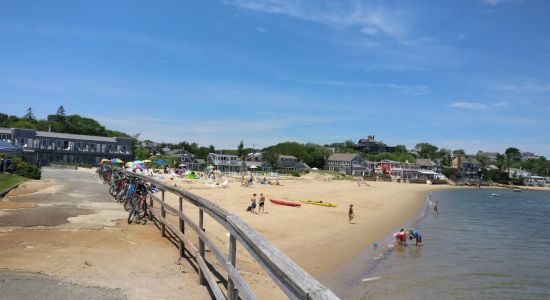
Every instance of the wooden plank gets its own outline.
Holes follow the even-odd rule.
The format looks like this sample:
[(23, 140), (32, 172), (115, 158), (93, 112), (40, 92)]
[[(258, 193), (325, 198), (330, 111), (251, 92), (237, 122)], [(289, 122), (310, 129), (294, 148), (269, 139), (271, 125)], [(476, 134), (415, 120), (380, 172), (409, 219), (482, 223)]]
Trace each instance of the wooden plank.
[[(199, 235), (199, 256), (204, 259), (205, 253), (205, 245), (201, 235)], [(199, 231), (204, 231), (204, 216), (203, 209), (199, 209)], [(199, 272), (199, 278), (200, 284), (204, 284), (205, 277), (203, 272)]]
[(197, 262), (199, 266), (199, 269), (202, 270), (202, 274), (203, 274), (211, 289), (211, 290), (214, 295), (216, 299), (226, 299), (225, 295), (222, 292), (220, 288), (216, 278), (209, 269), (204, 260), (200, 255), (197, 255)]
[(258, 261), (276, 282), (290, 298), (300, 298), (304, 299), (308, 298), (315, 299), (339, 299), (335, 294), (306, 272), (283, 253), (266, 240), (247, 224), (242, 221), (238, 216), (231, 215), (226, 217), (231, 224), (234, 225), (240, 234), (236, 236), (241, 242)]
[[(179, 243), (178, 244), (178, 248), (180, 257), (184, 257), (185, 253), (185, 246), (184, 241), (180, 239)], [(184, 228), (184, 220), (180, 217), (178, 217), (179, 228), (179, 232), (181, 232), (183, 236), (185, 231)], [(179, 198), (179, 211), (182, 212), (183, 212), (183, 200), (181, 196)]]
[[(234, 235), (230, 234), (229, 256), (229, 264), (234, 267), (236, 262), (236, 239)], [(231, 300), (238, 300), (238, 292), (235, 287), (235, 285), (231, 276), (231, 271), (229, 275), (228, 273), (228, 286), (227, 286), (229, 298)]]
[[(137, 174), (123, 171), (131, 176), (137, 177), (154, 184), (181, 197), (186, 201), (198, 207), (202, 212), (206, 213), (228, 230), (262, 266), (290, 299), (338, 299), (332, 292), (317, 281), (276, 248), (240, 219), (223, 208), (201, 197), (187, 191), (168, 186), (157, 180)], [(163, 203), (165, 210), (172, 211), (188, 224), (198, 234), (203, 243), (213, 250), (214, 255), (230, 275), (236, 286), (242, 283), (244, 288), (248, 287), (236, 269), (229, 263), (221, 251), (215, 247), (202, 231), (202, 226), (193, 223), (182, 213)], [(244, 298), (248, 296), (241, 293), (240, 297)]]

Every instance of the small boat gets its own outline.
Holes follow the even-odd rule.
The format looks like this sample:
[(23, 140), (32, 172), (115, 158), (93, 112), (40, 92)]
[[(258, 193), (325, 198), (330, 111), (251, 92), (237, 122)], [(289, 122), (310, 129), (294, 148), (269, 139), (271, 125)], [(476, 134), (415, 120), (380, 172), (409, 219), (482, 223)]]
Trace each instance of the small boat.
[(513, 192), (522, 192), (521, 188), (516, 187), (516, 188), (513, 189)]
[(317, 205), (331, 207), (336, 207), (337, 205), (333, 203), (320, 201), (312, 200), (302, 199), (301, 202), (314, 205)]
[(271, 202), (275, 204), (288, 206), (295, 207), (300, 207), (301, 205), (300, 203), (290, 202), (282, 200), (274, 199), (269, 199), (270, 201)]
[(492, 193), (491, 196), (495, 197), (499, 197), (500, 195), (496, 193)]

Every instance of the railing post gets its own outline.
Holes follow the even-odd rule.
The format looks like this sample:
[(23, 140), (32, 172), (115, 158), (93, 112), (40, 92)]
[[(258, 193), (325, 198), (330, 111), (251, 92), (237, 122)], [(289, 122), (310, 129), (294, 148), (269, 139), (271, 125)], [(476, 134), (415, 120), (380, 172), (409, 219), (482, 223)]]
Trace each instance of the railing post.
[[(183, 240), (180, 240), (179, 243), (179, 251), (180, 257), (184, 257), (185, 247)], [(184, 234), (184, 221), (180, 216), (179, 218), (179, 229), (182, 234)], [(179, 211), (183, 213), (183, 200), (181, 196), (179, 198)]]
[[(166, 216), (165, 209), (164, 204), (165, 206), (165, 193), (164, 189), (162, 190), (161, 191), (161, 199), (162, 203), (161, 210), (161, 215), (164, 220)], [(166, 236), (165, 225), (164, 221), (162, 221), (161, 224), (161, 233), (162, 237), (164, 237)]]
[[(199, 230), (205, 231), (204, 230), (204, 214), (202, 208), (200, 208), (199, 211)], [(199, 254), (203, 259), (204, 261), (205, 251), (205, 246), (203, 241), (199, 235)], [(203, 271), (199, 268), (199, 284), (204, 285), (206, 284), (206, 282)]]
[[(232, 234), (230, 234), (230, 238), (229, 253), (230, 264), (235, 267), (236, 261), (236, 247), (237, 245), (235, 236)], [(230, 300), (238, 300), (238, 291), (235, 287), (233, 280), (231, 278), (231, 273), (229, 273), (228, 276), (228, 287), (227, 289), (229, 297)]]

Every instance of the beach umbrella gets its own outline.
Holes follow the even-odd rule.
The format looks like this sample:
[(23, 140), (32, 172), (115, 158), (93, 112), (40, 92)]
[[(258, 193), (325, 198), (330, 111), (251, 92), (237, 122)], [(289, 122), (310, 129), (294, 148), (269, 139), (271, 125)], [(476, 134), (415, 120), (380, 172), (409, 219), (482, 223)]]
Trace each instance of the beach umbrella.
[(146, 163), (151, 163), (151, 160), (147, 159), (142, 161)]
[(101, 159), (101, 162), (110, 162), (110, 160), (108, 159), (103, 158), (105, 159)]
[(123, 162), (121, 159), (115, 158), (111, 160), (112, 163), (116, 163), (116, 164), (120, 163), (124, 163)]
[(180, 167), (186, 166), (186, 165), (182, 163), (182, 164), (177, 165)]
[(144, 164), (145, 162), (141, 160), (135, 160), (134, 163), (137, 164)]
[(167, 163), (167, 161), (163, 159), (161, 159), (153, 161), (157, 164), (163, 165)]
[(257, 167), (258, 166), (253, 165), (248, 168), (252, 169), (256, 169)]

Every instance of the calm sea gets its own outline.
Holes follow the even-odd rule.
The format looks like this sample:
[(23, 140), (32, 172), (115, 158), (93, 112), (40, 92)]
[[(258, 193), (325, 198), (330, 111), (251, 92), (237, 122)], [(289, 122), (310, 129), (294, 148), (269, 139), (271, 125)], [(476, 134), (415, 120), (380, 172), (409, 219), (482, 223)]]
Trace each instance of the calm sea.
[[(519, 193), (502, 189), (462, 189), (433, 192), (429, 197), (432, 202), (439, 201), (439, 214), (433, 214), (430, 207), (426, 208), (416, 221), (411, 224), (423, 234), (424, 247), (416, 248), (413, 243), (407, 247), (391, 247), (392, 242), (390, 236), (378, 246), (367, 250), (350, 265), (339, 271), (338, 279), (328, 278), (328, 285), (344, 299), (550, 299), (550, 192), (524, 191)], [(356, 268), (362, 264), (369, 267)], [(498, 197), (492, 196), (496, 192)]]

